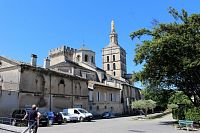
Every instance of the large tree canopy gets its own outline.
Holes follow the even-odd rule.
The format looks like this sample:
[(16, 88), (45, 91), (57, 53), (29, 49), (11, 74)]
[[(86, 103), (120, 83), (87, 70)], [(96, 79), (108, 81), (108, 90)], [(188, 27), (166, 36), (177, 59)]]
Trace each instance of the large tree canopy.
[(139, 38), (144, 35), (148, 35), (152, 37), (143, 41), (142, 40), (142, 44), (137, 44), (136, 51), (136, 55), (134, 59), (136, 64), (144, 64), (143, 69), (139, 72), (134, 74), (134, 79), (142, 82), (147, 85), (156, 85), (163, 88), (169, 87), (178, 89), (184, 92), (191, 100), (195, 106), (200, 106), (200, 14), (193, 14), (189, 15), (184, 9), (181, 13), (170, 7), (169, 12), (175, 19), (175, 21), (171, 23), (157, 23), (151, 30), (144, 28), (139, 30), (131, 33), (130, 36), (133, 39), (137, 37)]

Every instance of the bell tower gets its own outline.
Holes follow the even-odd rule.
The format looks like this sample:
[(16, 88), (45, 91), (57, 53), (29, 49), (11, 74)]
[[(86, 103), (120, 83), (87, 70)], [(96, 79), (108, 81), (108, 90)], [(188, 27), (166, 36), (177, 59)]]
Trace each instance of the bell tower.
[(121, 47), (120, 46), (118, 42), (118, 34), (116, 32), (115, 28), (115, 24), (113, 20), (111, 22), (111, 32), (109, 36), (110, 37), (110, 41), (108, 45), (104, 48), (102, 50), (102, 54), (103, 70), (105, 70), (107, 74), (112, 75), (112, 76), (120, 78), (120, 77), (124, 77), (127, 71), (126, 68), (126, 51)]

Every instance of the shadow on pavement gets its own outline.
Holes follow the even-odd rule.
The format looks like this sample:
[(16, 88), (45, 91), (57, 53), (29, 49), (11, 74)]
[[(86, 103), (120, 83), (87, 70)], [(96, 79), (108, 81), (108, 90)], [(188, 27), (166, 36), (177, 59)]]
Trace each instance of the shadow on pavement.
[(177, 123), (176, 121), (163, 121), (158, 123), (160, 124), (158, 125), (173, 125)]
[(138, 133), (145, 133), (146, 131), (134, 130), (129, 130), (127, 131)]

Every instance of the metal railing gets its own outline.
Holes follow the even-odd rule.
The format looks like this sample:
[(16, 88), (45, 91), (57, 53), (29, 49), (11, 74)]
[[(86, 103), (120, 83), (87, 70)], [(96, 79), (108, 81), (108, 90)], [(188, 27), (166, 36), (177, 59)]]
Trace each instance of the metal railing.
[(13, 118), (5, 117), (0, 117), (0, 124), (3, 124), (12, 125), (12, 123), (14, 119)]
[(36, 128), (37, 124), (36, 126), (37, 122), (36, 120), (32, 125), (28, 125), (30, 126), (21, 133), (25, 133), (33, 129), (33, 131), (33, 133), (35, 129), (36, 131)]

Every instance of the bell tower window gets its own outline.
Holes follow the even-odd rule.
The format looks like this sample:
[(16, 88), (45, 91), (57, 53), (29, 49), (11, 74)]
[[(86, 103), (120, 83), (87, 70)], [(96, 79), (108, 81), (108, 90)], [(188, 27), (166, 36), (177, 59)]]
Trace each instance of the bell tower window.
[(85, 55), (85, 62), (88, 62), (88, 55)]
[(110, 66), (111, 65), (107, 64), (107, 70), (110, 70)]
[(91, 62), (94, 63), (94, 57), (92, 55), (91, 60)]
[(115, 61), (115, 55), (113, 55), (113, 61)]
[(113, 70), (116, 70), (116, 66), (114, 62), (113, 65)]
[(107, 56), (107, 62), (109, 62), (109, 56)]

